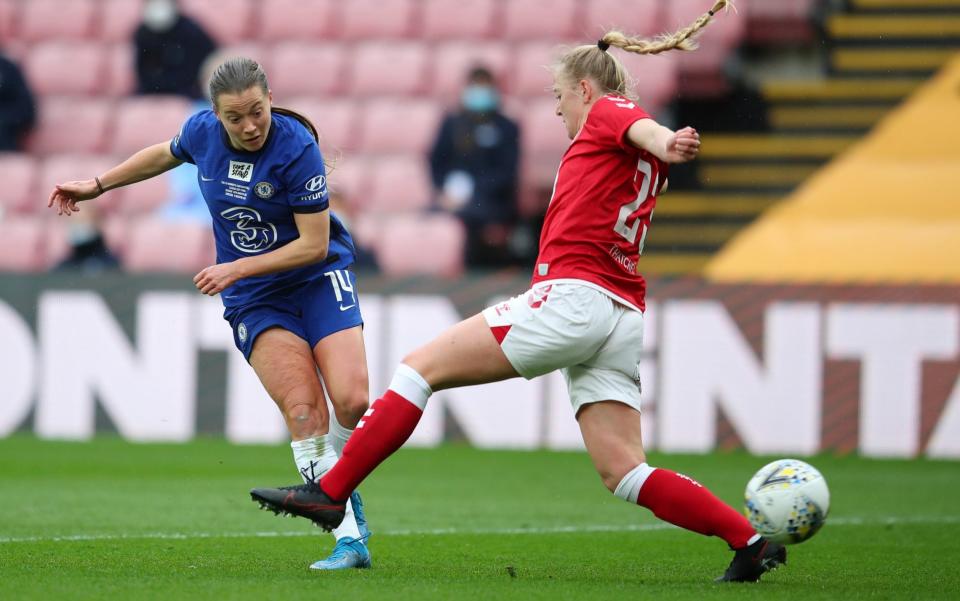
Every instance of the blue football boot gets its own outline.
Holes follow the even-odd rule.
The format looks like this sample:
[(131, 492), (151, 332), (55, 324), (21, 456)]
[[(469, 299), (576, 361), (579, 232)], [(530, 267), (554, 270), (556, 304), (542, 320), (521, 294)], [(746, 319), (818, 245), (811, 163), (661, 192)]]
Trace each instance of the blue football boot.
[(309, 569), (322, 570), (337, 570), (355, 568), (360, 569), (369, 568), (371, 564), (370, 554), (365, 544), (365, 538), (356, 539), (352, 537), (345, 537), (338, 540), (330, 556), (326, 559), (318, 561), (311, 565)]
[(367, 525), (363, 508), (363, 503), (358, 491), (354, 491), (350, 496), (350, 499), (353, 510), (355, 520), (357, 524), (361, 539), (365, 540), (369, 538), (372, 534)]

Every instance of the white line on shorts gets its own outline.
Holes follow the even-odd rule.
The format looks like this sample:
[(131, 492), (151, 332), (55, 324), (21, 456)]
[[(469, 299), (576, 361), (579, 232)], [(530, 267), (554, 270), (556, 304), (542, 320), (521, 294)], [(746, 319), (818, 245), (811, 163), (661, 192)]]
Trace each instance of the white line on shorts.
[[(121, 534), (82, 534), (49, 536), (0, 537), (0, 544), (12, 543), (94, 541), (137, 540), (182, 540), (232, 538), (274, 538), (318, 536), (319, 530), (307, 531), (212, 532), (164, 532)], [(533, 528), (505, 528), (483, 529), (456, 528), (389, 530), (378, 531), (377, 535), (394, 536), (486, 535), (540, 535), (574, 533), (627, 532), (656, 531), (677, 528), (663, 522), (647, 524), (588, 525)], [(924, 524), (960, 524), (960, 516), (881, 516), (877, 517), (841, 517), (828, 519), (829, 526), (917, 525)]]

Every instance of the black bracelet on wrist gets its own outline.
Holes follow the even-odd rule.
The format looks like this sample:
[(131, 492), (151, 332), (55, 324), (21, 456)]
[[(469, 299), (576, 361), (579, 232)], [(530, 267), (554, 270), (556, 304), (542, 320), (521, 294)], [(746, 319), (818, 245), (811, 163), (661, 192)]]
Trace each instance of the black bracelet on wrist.
[(105, 193), (105, 189), (104, 189), (100, 180), (99, 181), (99, 177), (95, 177), (95, 182), (96, 182), (99, 193), (101, 195)]

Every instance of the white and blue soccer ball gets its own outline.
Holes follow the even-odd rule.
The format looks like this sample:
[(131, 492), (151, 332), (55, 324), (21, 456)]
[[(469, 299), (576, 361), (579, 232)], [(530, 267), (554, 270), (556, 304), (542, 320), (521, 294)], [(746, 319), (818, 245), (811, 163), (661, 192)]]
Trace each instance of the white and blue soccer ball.
[(748, 482), (745, 492), (745, 512), (755, 531), (769, 540), (784, 544), (794, 544), (802, 542), (813, 536), (825, 523), (829, 509), (830, 496), (826, 481), (817, 469), (805, 462), (794, 459), (781, 459), (765, 465)]

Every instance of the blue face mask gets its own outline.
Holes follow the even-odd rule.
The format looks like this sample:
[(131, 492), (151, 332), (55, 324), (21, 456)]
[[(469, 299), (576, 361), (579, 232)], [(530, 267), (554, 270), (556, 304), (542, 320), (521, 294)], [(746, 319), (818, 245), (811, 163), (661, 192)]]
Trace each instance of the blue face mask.
[(465, 88), (462, 97), (462, 104), (466, 110), (479, 113), (492, 111), (497, 108), (499, 101), (499, 96), (497, 92), (494, 88), (483, 85), (470, 85)]

